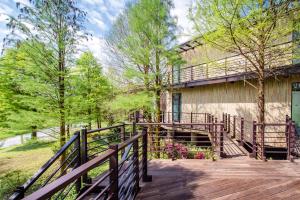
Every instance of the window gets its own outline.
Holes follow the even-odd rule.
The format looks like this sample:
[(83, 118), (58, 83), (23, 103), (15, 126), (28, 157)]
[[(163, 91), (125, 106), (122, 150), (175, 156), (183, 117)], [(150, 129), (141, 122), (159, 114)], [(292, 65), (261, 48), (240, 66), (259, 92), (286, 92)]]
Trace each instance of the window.
[(180, 79), (181, 73), (180, 67), (179, 65), (175, 65), (174, 67), (173, 65), (172, 74), (172, 82), (173, 84), (177, 84), (180, 83)]
[(176, 93), (172, 95), (172, 116), (173, 122), (180, 122), (181, 112), (181, 93)]

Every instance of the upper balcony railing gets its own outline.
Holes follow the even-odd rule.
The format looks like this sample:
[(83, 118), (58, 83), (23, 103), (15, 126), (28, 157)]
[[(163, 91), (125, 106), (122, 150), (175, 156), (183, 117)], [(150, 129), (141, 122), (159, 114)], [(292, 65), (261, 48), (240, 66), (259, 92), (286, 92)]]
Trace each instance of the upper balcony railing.
[[(172, 68), (172, 72), (170, 78), (172, 85), (202, 80), (225, 77), (235, 75), (243, 74), (255, 71), (255, 69), (252, 65), (244, 56), (240, 55), (233, 55), (235, 56), (227, 57), (222, 59), (204, 63), (202, 63), (185, 67), (180, 66), (176, 69), (175, 67)], [(269, 51), (266, 51), (267, 69), (272, 69), (280, 67), (287, 66), (293, 64), (292, 42), (283, 43), (272, 47), (271, 46)], [(248, 53), (248, 57), (253, 57), (253, 54)]]

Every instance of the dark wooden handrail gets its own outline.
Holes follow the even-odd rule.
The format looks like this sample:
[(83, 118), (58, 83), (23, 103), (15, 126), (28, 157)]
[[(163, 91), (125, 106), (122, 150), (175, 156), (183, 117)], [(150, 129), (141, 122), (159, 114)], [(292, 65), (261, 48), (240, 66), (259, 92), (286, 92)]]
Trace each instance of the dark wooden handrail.
[(102, 128), (90, 130), (87, 130), (87, 134), (92, 133), (98, 132), (111, 129), (116, 128), (122, 127), (123, 126), (127, 124), (122, 123), (124, 124), (120, 124), (112, 126)]
[(23, 197), (25, 192), (29, 189), (29, 187), (33, 185), (51, 166), (72, 144), (80, 137), (79, 134), (80, 134), (79, 132), (75, 132), (75, 133), (67, 143), (51, 158), (26, 182), (20, 187), (19, 186), (19, 190), (14, 193), (9, 199), (11, 200), (15, 199), (19, 199)]
[(93, 169), (98, 166), (102, 163), (106, 161), (115, 151), (116, 150), (109, 149), (104, 152), (104, 153), (97, 157), (80, 166), (69, 173), (63, 176), (51, 183), (40, 189), (28, 196), (23, 199), (26, 200), (40, 200), (49, 198), (55, 193), (59, 191), (80, 177), (92, 169)]
[[(138, 134), (131, 138), (118, 145), (116, 146), (118, 146), (116, 150), (111, 148), (107, 150), (95, 158), (89, 161), (88, 161), (72, 171), (49, 184), (45, 186), (28, 196), (23, 199), (25, 200), (37, 200), (50, 198), (52, 196), (57, 192), (63, 189), (73, 182), (87, 174), (89, 171), (97, 167), (105, 162), (119, 151), (123, 149), (127, 146), (134, 143), (135, 142), (140, 138), (147, 134), (145, 133), (147, 132), (143, 132), (139, 134)], [(143, 144), (146, 145), (148, 144)]]

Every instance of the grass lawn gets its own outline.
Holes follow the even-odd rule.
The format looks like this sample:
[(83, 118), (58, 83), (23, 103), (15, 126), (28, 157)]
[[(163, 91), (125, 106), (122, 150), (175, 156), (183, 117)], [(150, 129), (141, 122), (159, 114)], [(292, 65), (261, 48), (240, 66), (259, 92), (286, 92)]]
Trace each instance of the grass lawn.
[(0, 149), (0, 199), (6, 199), (8, 195), (12, 193), (15, 188), (16, 187), (22, 184), (40, 168), (53, 154), (53, 151), (51, 150), (52, 142), (33, 141), (29, 141), (23, 145), (16, 146), (8, 148)]
[(27, 133), (30, 131), (26, 130), (12, 130), (4, 128), (1, 128), (0, 126), (0, 140), (3, 139), (11, 137), (18, 135), (25, 134), (23, 133)]

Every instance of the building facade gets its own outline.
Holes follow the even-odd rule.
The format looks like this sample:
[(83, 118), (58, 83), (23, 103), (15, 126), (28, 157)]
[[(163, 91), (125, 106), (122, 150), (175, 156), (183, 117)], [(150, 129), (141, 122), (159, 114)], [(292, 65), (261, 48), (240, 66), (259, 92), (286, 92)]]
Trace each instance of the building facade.
[[(201, 43), (197, 40), (193, 40), (183, 44), (179, 48), (179, 52), (187, 63), (183, 66), (173, 66), (170, 73), (171, 85), (168, 90), (164, 95), (162, 105), (162, 110), (166, 113), (171, 113), (172, 121), (177, 121), (184, 122), (185, 118), (183, 113), (210, 113), (221, 118), (223, 112), (242, 117), (250, 121), (256, 120), (258, 114), (256, 81), (255, 69), (251, 70), (251, 65), (240, 55), (233, 55), (213, 48)], [(300, 62), (294, 56), (293, 51), (287, 51), (287, 53), (269, 61), (268, 65), (270, 69), (266, 69), (265, 98), (266, 122), (270, 123), (275, 122), (284, 122), (287, 114), (295, 121), (299, 131), (300, 123)], [(288, 39), (273, 47), (276, 48), (282, 48), (291, 45), (292, 41)]]

